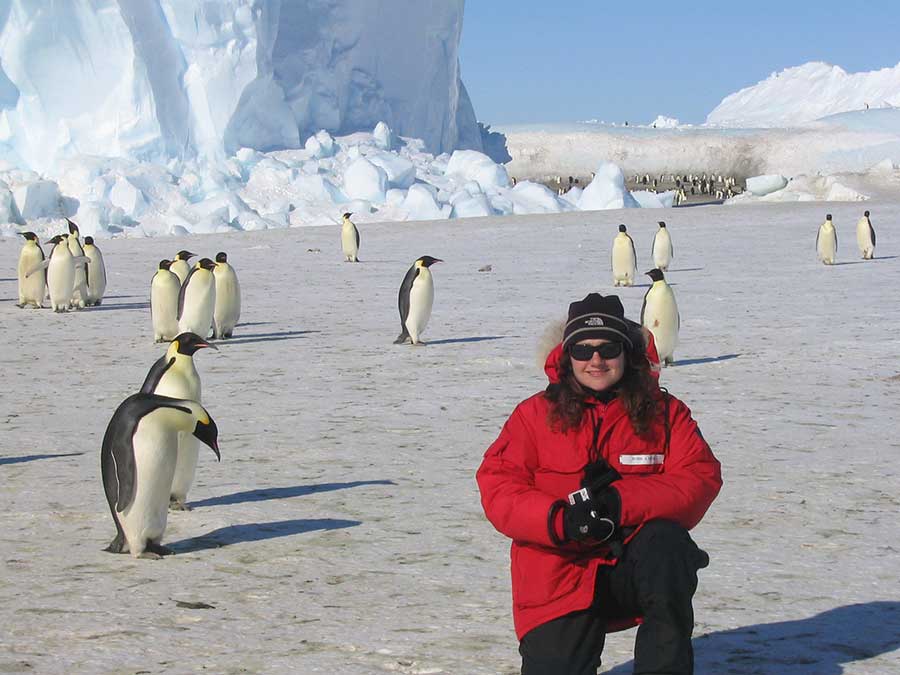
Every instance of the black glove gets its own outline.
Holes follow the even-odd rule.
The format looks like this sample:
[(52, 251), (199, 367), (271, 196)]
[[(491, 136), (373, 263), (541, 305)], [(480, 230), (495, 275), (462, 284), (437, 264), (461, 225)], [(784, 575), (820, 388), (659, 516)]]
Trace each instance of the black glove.
[(591, 499), (584, 500), (566, 506), (563, 515), (563, 527), (566, 540), (581, 541), (591, 539), (597, 542), (605, 542), (615, 534), (617, 526), (615, 520), (603, 500)]
[(588, 488), (591, 495), (598, 495), (604, 491), (615, 481), (621, 479), (621, 475), (614, 469), (602, 458), (585, 466), (584, 472), (584, 476), (581, 482), (582, 487)]

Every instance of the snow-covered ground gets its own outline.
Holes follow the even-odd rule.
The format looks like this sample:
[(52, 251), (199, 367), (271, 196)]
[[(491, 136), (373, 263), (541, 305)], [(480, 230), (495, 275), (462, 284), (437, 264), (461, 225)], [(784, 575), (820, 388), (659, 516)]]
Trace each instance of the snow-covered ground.
[[(101, 307), (65, 315), (15, 308), (17, 239), (0, 238), (0, 370), (0, 476), (0, 673), (379, 673), (513, 674), (519, 666), (509, 604), (508, 542), (484, 520), (473, 475), (483, 453), (516, 403), (547, 383), (534, 355), (541, 331), (588, 291), (613, 292), (608, 253), (618, 222), (628, 223), (644, 271), (660, 211), (632, 210), (360, 226), (362, 265), (341, 264), (338, 227), (100, 241), (109, 269), (109, 295)], [(900, 561), (897, 548), (900, 317), (896, 311), (900, 208), (896, 201), (866, 201), (879, 237), (875, 261), (862, 262), (852, 233), (863, 204), (764, 204), (665, 211), (677, 255), (669, 275), (683, 315), (678, 364), (662, 373), (662, 384), (688, 403), (723, 465), (724, 490), (693, 535), (712, 557), (695, 596), (697, 673), (882, 674), (900, 671)], [(221, 464), (203, 452), (189, 512), (172, 514), (164, 539), (178, 554), (157, 562), (103, 553), (114, 531), (100, 482), (98, 447), (116, 404), (136, 390), (162, 347), (152, 343), (147, 290), (156, 261), (186, 247), (205, 256), (224, 249), (241, 277), (245, 308), (234, 338), (196, 356), (206, 404), (220, 426)], [(396, 291), (410, 262), (425, 253), (447, 261), (434, 267), (436, 299), (425, 347), (397, 346)], [(814, 238), (826, 210), (833, 213), (840, 240), (839, 264), (828, 268), (815, 261)], [(608, 638), (604, 671), (628, 674), (634, 630)], [(629, 316), (637, 316), (646, 285), (620, 290)], [(206, 603), (213, 608), (197, 610), (177, 603)]]

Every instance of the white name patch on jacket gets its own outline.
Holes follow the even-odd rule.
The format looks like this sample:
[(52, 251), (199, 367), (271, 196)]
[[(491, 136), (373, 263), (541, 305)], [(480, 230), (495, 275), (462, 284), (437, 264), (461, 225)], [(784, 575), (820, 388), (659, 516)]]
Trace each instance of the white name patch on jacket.
[(665, 456), (664, 454), (634, 454), (632, 455), (620, 455), (619, 460), (622, 465), (629, 466), (637, 466), (663, 464)]

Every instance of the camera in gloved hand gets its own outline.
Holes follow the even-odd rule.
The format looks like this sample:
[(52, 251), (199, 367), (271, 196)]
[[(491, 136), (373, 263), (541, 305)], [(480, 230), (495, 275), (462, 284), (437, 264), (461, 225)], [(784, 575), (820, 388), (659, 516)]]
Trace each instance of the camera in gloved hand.
[(613, 537), (619, 525), (620, 503), (618, 492), (609, 486), (615, 481), (621, 478), (620, 474), (601, 458), (585, 467), (585, 475), (582, 481), (582, 488), (568, 495), (569, 502), (563, 515), (564, 536), (569, 540), (580, 541), (591, 539), (597, 542), (604, 542)]

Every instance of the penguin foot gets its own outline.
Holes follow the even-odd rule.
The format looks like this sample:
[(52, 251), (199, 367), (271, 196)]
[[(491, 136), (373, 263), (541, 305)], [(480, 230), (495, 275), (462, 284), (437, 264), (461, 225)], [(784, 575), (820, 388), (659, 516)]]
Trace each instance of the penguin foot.
[(162, 555), (153, 552), (146, 550), (137, 556), (137, 557), (141, 559), (145, 559), (158, 560), (162, 558)]
[(410, 336), (407, 334), (403, 333), (395, 339), (394, 344), (403, 344), (411, 340)]
[(173, 511), (190, 511), (193, 509), (183, 500), (179, 499), (172, 497), (174, 498), (170, 498), (169, 509)]
[(145, 550), (140, 557), (151, 557), (146, 554), (149, 554), (157, 558), (175, 554), (174, 550), (162, 545), (148, 541)]
[(16, 303), (16, 307), (23, 308), (26, 306), (26, 303), (24, 302), (20, 303)]
[(102, 549), (106, 552), (121, 554), (122, 553), (126, 553), (126, 544), (124, 536), (119, 532), (105, 549)]
[(423, 341), (416, 341), (411, 343), (414, 346), (427, 346), (427, 343)]

